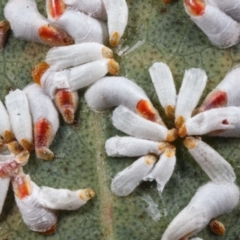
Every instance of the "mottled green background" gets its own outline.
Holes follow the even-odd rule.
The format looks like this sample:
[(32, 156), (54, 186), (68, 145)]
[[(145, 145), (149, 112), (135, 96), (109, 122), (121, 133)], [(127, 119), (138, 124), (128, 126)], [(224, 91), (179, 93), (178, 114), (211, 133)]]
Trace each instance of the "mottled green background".
[[(207, 177), (184, 148), (181, 140), (177, 140), (177, 164), (173, 175), (161, 197), (157, 192), (155, 183), (143, 183), (128, 197), (120, 198), (113, 195), (109, 188), (111, 180), (119, 171), (132, 163), (136, 159), (124, 158), (111, 158), (106, 156), (104, 149), (105, 140), (112, 136), (121, 135), (111, 124), (111, 111), (98, 114), (91, 111), (86, 105), (84, 98), (85, 89), (80, 91), (80, 106), (77, 112), (78, 125), (69, 126), (61, 121), (61, 126), (51, 148), (58, 156), (51, 162), (46, 162), (36, 158), (34, 153), (25, 169), (37, 184), (60, 188), (67, 188), (74, 189), (92, 187), (96, 192), (96, 198), (77, 211), (59, 211), (58, 229), (55, 235), (46, 237), (40, 234), (32, 232), (25, 226), (14, 201), (12, 190), (10, 188), (5, 204), (3, 212), (0, 218), (0, 240), (37, 239), (65, 240), (70, 239), (93, 240), (97, 239), (110, 240), (155, 240), (160, 239), (163, 232), (171, 220), (189, 201), (199, 186), (208, 181)], [(115, 52), (131, 49), (117, 58), (121, 68), (120, 75), (136, 81), (146, 92), (155, 105), (163, 115), (149, 76), (148, 69), (155, 61), (163, 61), (168, 63), (173, 73), (177, 88), (179, 89), (185, 69), (196, 67), (204, 68), (209, 78), (204, 96), (220, 82), (230, 68), (240, 62), (240, 44), (223, 51), (211, 45), (206, 37), (190, 20), (184, 11), (182, 1), (175, 1), (169, 5), (164, 4), (161, 0), (127, 0), (129, 8), (129, 22), (120, 46)], [(6, 47), (0, 53), (0, 77), (1, 89), (1, 101), (10, 89), (22, 88), (31, 81), (30, 72), (33, 65), (44, 59), (49, 47), (16, 39), (11, 32)], [(240, 176), (239, 166), (240, 150), (240, 139), (203, 138), (234, 166), (238, 179)], [(240, 234), (239, 205), (231, 214), (220, 217), (227, 229), (225, 236), (221, 237), (216, 237), (207, 229), (197, 235), (206, 240), (214, 239), (237, 240)], [(154, 221), (147, 211), (148, 204), (142, 199), (151, 198), (158, 208), (162, 216), (159, 221)], [(40, 11), (44, 14), (44, 1), (38, 0)], [(2, 10), (7, 0), (0, 0), (1, 18), (3, 18)], [(135, 50), (131, 48), (137, 43), (139, 47)]]

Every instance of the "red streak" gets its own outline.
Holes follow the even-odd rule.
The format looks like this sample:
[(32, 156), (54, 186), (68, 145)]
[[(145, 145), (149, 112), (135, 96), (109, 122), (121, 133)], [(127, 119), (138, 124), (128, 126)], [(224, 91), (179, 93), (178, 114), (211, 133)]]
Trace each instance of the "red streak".
[(39, 120), (35, 125), (34, 129), (35, 135), (35, 147), (38, 148), (48, 146), (49, 141), (51, 137), (52, 131), (51, 126), (48, 120), (44, 119)]
[(202, 0), (184, 0), (186, 6), (187, 6), (190, 13), (195, 16), (200, 16), (204, 14), (205, 6), (205, 2)]
[(227, 96), (226, 92), (221, 91), (218, 91), (214, 92), (205, 100), (203, 104), (200, 108), (203, 111), (209, 110), (209, 109), (222, 107), (226, 105), (227, 101)]
[(24, 183), (18, 186), (17, 195), (18, 193), (18, 198), (22, 199), (30, 195), (30, 193), (29, 189), (28, 184), (24, 182)]
[(156, 115), (152, 108), (151, 104), (146, 100), (141, 100), (137, 103), (137, 107), (136, 107), (139, 114), (143, 117), (151, 121), (155, 121), (156, 117)]
[(48, 8), (51, 16), (53, 18), (57, 18), (61, 16), (64, 12), (66, 8), (65, 5), (62, 0), (49, 0), (49, 4)]
[(41, 27), (38, 30), (39, 35), (42, 40), (43, 41), (47, 44), (51, 46), (63, 46), (70, 45), (74, 43), (74, 41), (67, 33), (60, 29), (49, 25), (45, 25)]
[(72, 95), (72, 93), (67, 90), (63, 89), (61, 89), (57, 91), (56, 96), (60, 106), (68, 105), (72, 106), (74, 105)]

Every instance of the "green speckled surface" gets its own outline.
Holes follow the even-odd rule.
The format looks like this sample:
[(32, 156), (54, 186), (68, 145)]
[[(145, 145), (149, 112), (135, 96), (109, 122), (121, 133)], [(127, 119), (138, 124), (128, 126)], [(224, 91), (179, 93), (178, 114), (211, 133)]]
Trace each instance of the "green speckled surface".
[[(105, 140), (117, 134), (122, 135), (110, 124), (111, 111), (98, 114), (91, 111), (87, 106), (83, 97), (85, 90), (80, 90), (80, 106), (76, 116), (80, 121), (79, 126), (69, 126), (61, 121), (61, 126), (51, 148), (58, 156), (51, 162), (46, 162), (36, 158), (33, 153), (28, 165), (24, 169), (38, 185), (45, 185), (58, 188), (68, 188), (73, 189), (91, 187), (96, 191), (97, 196), (82, 208), (76, 211), (59, 211), (59, 218), (57, 232), (53, 235), (47, 237), (27, 229), (15, 204), (12, 191), (10, 188), (5, 204), (3, 212), (0, 218), (0, 240), (26, 240), (30, 239), (73, 240), (158, 240), (169, 223), (173, 218), (189, 201), (199, 186), (208, 181), (207, 177), (197, 165), (184, 147), (181, 140), (177, 141), (177, 164), (173, 175), (161, 197), (157, 192), (155, 183), (142, 183), (129, 197), (121, 198), (112, 195), (109, 187), (111, 180), (118, 172), (132, 163), (135, 159), (125, 158), (111, 158), (106, 156), (104, 149)], [(147, 70), (155, 61), (164, 61), (170, 65), (178, 90), (185, 70), (192, 67), (200, 67), (205, 69), (209, 78), (204, 96), (222, 79), (230, 68), (240, 62), (240, 45), (224, 50), (217, 49), (211, 45), (206, 37), (194, 24), (184, 12), (182, 1), (175, 1), (168, 6), (159, 0), (127, 0), (129, 8), (129, 23), (120, 46), (121, 50), (127, 47), (131, 48), (139, 42), (140, 46), (136, 50), (117, 58), (121, 68), (120, 74), (136, 81), (146, 92), (155, 105), (162, 113)], [(31, 82), (30, 71), (35, 64), (44, 59), (49, 47), (16, 39), (11, 33), (5, 48), (0, 53), (0, 65), (1, 101), (11, 88), (23, 88), (27, 83)], [(239, 180), (240, 139), (203, 138), (233, 165)], [(227, 229), (225, 236), (216, 238), (207, 228), (197, 235), (205, 240), (236, 240), (240, 239), (239, 205), (232, 213), (220, 217)], [(142, 199), (150, 196), (162, 215), (159, 221), (154, 221), (146, 210), (148, 204)], [(0, 0), (0, 15), (3, 19), (2, 9), (7, 0)], [(38, 0), (40, 11), (44, 13), (44, 1)]]

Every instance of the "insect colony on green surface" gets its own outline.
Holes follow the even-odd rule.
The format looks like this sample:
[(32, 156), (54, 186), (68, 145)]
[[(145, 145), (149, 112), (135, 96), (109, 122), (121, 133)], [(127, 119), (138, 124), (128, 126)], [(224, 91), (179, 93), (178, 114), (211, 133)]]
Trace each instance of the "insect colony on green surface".
[[(45, 61), (34, 67), (32, 74), (35, 83), (28, 85), (22, 90), (16, 90), (9, 93), (5, 100), (7, 111), (2, 103), (0, 109), (2, 116), (1, 133), (0, 184), (2, 191), (0, 206), (3, 206), (10, 179), (12, 183), (17, 204), (28, 227), (34, 231), (50, 233), (55, 232), (57, 218), (54, 210), (61, 209), (73, 210), (78, 208), (95, 195), (91, 189), (73, 191), (46, 187), (38, 187), (23, 171), (22, 166), (27, 163), (29, 153), (35, 146), (36, 154), (40, 159), (53, 160), (54, 154), (49, 147), (59, 126), (57, 108), (67, 123), (73, 123), (78, 101), (77, 90), (91, 85), (86, 92), (85, 96), (88, 106), (95, 111), (102, 111), (112, 107), (117, 107), (113, 113), (112, 120), (114, 127), (131, 136), (127, 137), (114, 137), (106, 140), (106, 151), (109, 156), (140, 156), (133, 164), (116, 175), (111, 184), (111, 191), (118, 196), (127, 196), (143, 181), (157, 181), (157, 190), (161, 193), (173, 173), (176, 161), (175, 147), (172, 143), (177, 137), (208, 134), (212, 136), (240, 137), (239, 114), (239, 91), (236, 87), (236, 78), (239, 74), (239, 65), (232, 69), (218, 86), (208, 96), (199, 108), (195, 109), (208, 79), (204, 70), (193, 68), (186, 71), (178, 96), (170, 69), (163, 63), (155, 63), (149, 70), (158, 98), (168, 117), (175, 118), (175, 127), (169, 130), (145, 93), (136, 83), (123, 77), (104, 77), (107, 73), (117, 75), (120, 67), (113, 59), (112, 50), (104, 46), (108, 40), (111, 46), (117, 46), (124, 32), (128, 17), (128, 9), (125, 0), (115, 2), (111, 0), (78, 1), (70, 0), (46, 0), (48, 20), (41, 15), (34, 0), (9, 0), (4, 9), (4, 15), (9, 22), (16, 37), (57, 47), (50, 50), (47, 54)], [(187, 207), (173, 220), (163, 235), (161, 239), (187, 239), (203, 229), (212, 218), (231, 211), (239, 202), (239, 190), (235, 183), (236, 176), (230, 164), (213, 149), (202, 141), (192, 137), (186, 137), (184, 144), (194, 158), (212, 181), (199, 188)], [(228, 42), (229, 34), (239, 28), (232, 19), (236, 19), (234, 11), (225, 11), (229, 4), (219, 6), (213, 1), (194, 0), (190, 1), (185, 0), (184, 4), (187, 12), (215, 45), (222, 47), (229, 47), (238, 41), (238, 32), (235, 40)], [(210, 15), (207, 19), (208, 9), (212, 9), (234, 26), (226, 32), (221, 22), (214, 22)], [(206, 26), (210, 23), (216, 24), (218, 32), (209, 32)], [(240, 1), (236, 1), (230, 6), (234, 9), (238, 8)], [(26, 205), (31, 206), (30, 211), (26, 212)], [(22, 119), (23, 114), (29, 118)], [(227, 201), (230, 195), (232, 201)], [(39, 98), (33, 98), (37, 94)], [(25, 28), (26, 23), (29, 28)], [(210, 124), (209, 119), (213, 120)]]

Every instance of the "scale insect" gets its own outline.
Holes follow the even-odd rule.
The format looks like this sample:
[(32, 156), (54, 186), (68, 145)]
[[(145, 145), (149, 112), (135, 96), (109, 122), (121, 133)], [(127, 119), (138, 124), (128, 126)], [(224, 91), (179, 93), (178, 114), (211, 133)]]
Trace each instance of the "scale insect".
[(240, 20), (238, 14), (240, 7), (239, 1), (232, 1), (230, 2), (226, 0), (221, 1), (211, 0), (184, 0), (184, 6), (187, 13), (195, 23), (207, 36), (212, 43), (216, 46), (222, 48), (227, 48), (232, 46), (236, 44), (240, 39), (240, 25), (238, 21)]
[(6, 19), (10, 22), (11, 28), (13, 30), (14, 34), (17, 38), (21, 38), (30, 41), (46, 44), (50, 46), (61, 46), (73, 44), (74, 40), (63, 30), (53, 24), (39, 13), (35, 0), (9, 0), (7, 4), (5, 5), (4, 10), (4, 15)]
[(79, 9), (69, 7), (64, 4), (63, 0), (46, 0), (46, 6), (48, 18), (51, 21), (60, 26), (74, 39), (75, 43), (91, 42), (95, 42), (105, 44), (107, 43), (108, 36), (108, 32), (107, 28), (106, 23), (103, 22), (77, 10)]
[(58, 113), (51, 100), (44, 92), (40, 86), (36, 84), (28, 84), (23, 90), (26, 94), (28, 99), (31, 112), (33, 120), (34, 128), (34, 139), (36, 155), (40, 158), (46, 160), (53, 160), (54, 154), (49, 148), (50, 144), (51, 144), (56, 133), (59, 127), (59, 120)]

